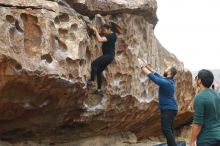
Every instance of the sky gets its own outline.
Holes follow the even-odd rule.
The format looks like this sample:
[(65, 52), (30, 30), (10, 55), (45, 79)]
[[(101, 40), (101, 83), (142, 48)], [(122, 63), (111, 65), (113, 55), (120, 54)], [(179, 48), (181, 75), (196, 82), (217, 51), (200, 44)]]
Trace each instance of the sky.
[(170, 52), (176, 55), (178, 59), (184, 63), (184, 66), (192, 71), (197, 71), (201, 69), (220, 69), (220, 0), (157, 0), (158, 7), (157, 11), (157, 15), (159, 20), (155, 28), (155, 34), (157, 38), (164, 47)]

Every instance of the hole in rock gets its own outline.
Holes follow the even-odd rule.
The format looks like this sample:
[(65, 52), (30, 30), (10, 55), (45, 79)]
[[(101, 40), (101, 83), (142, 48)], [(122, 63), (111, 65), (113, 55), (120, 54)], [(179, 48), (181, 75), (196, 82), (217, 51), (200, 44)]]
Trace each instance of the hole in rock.
[(68, 14), (64, 13), (65, 14), (59, 15), (59, 20), (63, 22), (68, 22), (69, 21), (69, 17)]
[(72, 31), (76, 31), (78, 29), (78, 25), (76, 23), (71, 25), (71, 29)]
[(45, 54), (41, 56), (41, 59), (44, 60), (44, 59), (49, 63), (51, 63), (53, 60), (50, 54)]
[(65, 13), (61, 15), (55, 17), (54, 21), (56, 24), (60, 24), (60, 22), (69, 22), (69, 18), (68, 14)]
[(10, 61), (12, 65), (15, 69), (19, 71), (22, 70), (22, 65), (15, 60), (12, 60)]
[(70, 63), (75, 61), (69, 57), (67, 57), (66, 60), (66, 62)]
[(69, 78), (72, 79), (73, 79), (73, 75), (71, 74), (69, 74)]
[(22, 70), (22, 68), (21, 64), (16, 64), (15, 67), (16, 70)]
[(54, 20), (54, 21), (56, 24), (60, 24), (60, 21), (57, 15)]
[(14, 17), (10, 15), (6, 15), (6, 20), (11, 23), (13, 23), (15, 21)]
[(59, 28), (58, 30), (59, 34), (64, 35), (68, 33), (68, 30), (67, 29)]
[(82, 66), (83, 65), (85, 61), (82, 59), (80, 61), (80, 66)]

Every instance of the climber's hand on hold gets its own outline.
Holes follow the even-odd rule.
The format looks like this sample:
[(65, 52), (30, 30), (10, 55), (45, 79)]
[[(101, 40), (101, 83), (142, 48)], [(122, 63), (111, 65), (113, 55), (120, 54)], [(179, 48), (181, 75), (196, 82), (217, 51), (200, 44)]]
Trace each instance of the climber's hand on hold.
[(142, 59), (138, 58), (138, 63), (140, 68), (146, 67), (144, 66), (147, 64), (144, 63)]
[(155, 72), (155, 69), (149, 64), (146, 65), (146, 66), (150, 71)]
[(95, 15), (99, 18), (101, 18), (103, 17), (99, 14), (97, 14)]
[(100, 35), (96, 27), (89, 25), (88, 26), (92, 31), (93, 29), (94, 35), (95, 33), (96, 38), (98, 41), (99, 42), (104, 43), (102, 42), (107, 42), (108, 41), (106, 37), (104, 35), (103, 37), (101, 36)]
[(147, 60), (143, 59), (142, 60), (144, 63), (146, 67), (148, 64)]
[(96, 14), (96, 18), (99, 18), (101, 22), (102, 25), (106, 24), (105, 20), (102, 15), (98, 14)]
[(90, 25), (87, 26), (92, 30), (96, 32), (97, 30), (94, 26)]
[(145, 63), (142, 59), (138, 58), (139, 67), (141, 68), (143, 72), (147, 74), (147, 75), (151, 73), (151, 71), (147, 68)]

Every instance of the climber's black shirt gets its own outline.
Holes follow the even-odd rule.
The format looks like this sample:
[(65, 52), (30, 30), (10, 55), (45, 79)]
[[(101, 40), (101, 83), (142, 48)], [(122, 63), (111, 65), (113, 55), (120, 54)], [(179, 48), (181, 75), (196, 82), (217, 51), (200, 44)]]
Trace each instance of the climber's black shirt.
[(117, 37), (115, 33), (110, 34), (104, 35), (107, 39), (107, 42), (104, 42), (102, 45), (102, 49), (103, 55), (113, 55), (114, 57), (115, 53), (115, 45)]

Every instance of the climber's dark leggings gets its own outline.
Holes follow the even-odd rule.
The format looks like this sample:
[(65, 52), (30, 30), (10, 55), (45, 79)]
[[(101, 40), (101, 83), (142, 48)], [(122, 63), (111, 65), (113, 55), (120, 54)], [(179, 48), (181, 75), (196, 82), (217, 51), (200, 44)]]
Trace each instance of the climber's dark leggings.
[(102, 73), (109, 64), (113, 61), (114, 57), (113, 55), (102, 55), (92, 62), (91, 67), (91, 81), (94, 81), (95, 79), (95, 75), (97, 75), (97, 79), (98, 89), (101, 89), (102, 81)]

